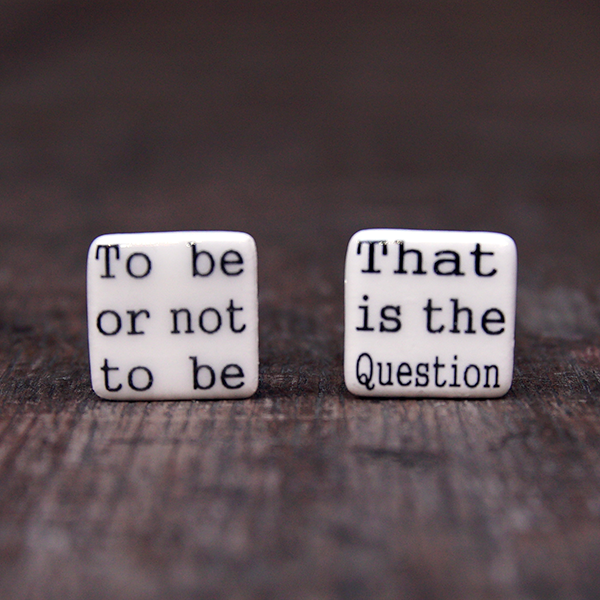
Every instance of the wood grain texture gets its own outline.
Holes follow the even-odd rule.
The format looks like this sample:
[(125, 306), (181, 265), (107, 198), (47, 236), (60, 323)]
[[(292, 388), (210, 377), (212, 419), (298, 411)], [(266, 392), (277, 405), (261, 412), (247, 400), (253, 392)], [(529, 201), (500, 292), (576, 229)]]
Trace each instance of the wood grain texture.
[[(0, 35), (0, 592), (2, 598), (427, 599), (591, 599), (600, 596), (600, 169), (600, 13), (594, 2), (525, 1), (290, 3), (94, 2), (4, 1)], [(347, 393), (342, 380), (343, 259), (348, 238), (358, 229), (379, 226), (492, 230), (512, 234), (519, 248), (518, 329), (514, 385), (507, 397), (494, 401), (360, 400)], [(104, 232), (220, 228), (246, 230), (257, 239), (259, 258), (261, 386), (248, 401), (117, 403), (98, 400), (90, 389), (85, 322), (85, 253), (92, 238)]]

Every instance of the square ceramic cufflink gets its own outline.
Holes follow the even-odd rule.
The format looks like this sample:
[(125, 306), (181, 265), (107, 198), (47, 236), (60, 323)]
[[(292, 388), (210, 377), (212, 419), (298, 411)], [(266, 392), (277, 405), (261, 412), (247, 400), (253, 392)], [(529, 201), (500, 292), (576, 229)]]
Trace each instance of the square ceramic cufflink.
[(210, 398), (243, 398), (254, 394), (258, 384), (258, 334), (257, 255), (253, 238), (244, 232), (170, 232), (103, 235), (92, 242), (88, 255), (87, 274), (88, 322), (90, 366), (93, 389), (101, 398), (131, 400)]
[(351, 392), (359, 396), (420, 397), (496, 397), (504, 395), (510, 388), (513, 370), (517, 263), (516, 246), (511, 238), (500, 233), (373, 229), (360, 231), (351, 238), (347, 251), (345, 273), (345, 325), (344, 368), (346, 385)]

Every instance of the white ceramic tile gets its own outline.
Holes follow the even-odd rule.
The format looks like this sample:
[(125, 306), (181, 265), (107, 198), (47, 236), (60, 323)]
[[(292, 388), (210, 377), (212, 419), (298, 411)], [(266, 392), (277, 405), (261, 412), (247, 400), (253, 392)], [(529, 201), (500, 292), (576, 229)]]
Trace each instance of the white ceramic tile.
[(497, 397), (505, 394), (511, 386), (513, 367), (517, 261), (515, 244), (511, 238), (500, 233), (480, 232), (427, 231), (394, 229), (361, 230), (351, 238), (347, 251), (345, 274), (345, 347), (344, 368), (346, 385), (351, 392), (359, 396), (424, 397)]
[(103, 235), (94, 241), (89, 249), (87, 273), (89, 351), (93, 390), (102, 398), (131, 400), (209, 398), (243, 398), (253, 394), (258, 384), (258, 319), (256, 246), (252, 237), (245, 233), (212, 231), (208, 232), (170, 232)]

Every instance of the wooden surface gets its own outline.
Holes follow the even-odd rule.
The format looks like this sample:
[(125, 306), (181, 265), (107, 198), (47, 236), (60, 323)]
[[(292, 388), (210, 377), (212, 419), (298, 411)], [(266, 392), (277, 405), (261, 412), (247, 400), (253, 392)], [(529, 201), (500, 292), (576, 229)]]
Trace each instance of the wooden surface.
[[(257, 599), (591, 599), (600, 597), (600, 9), (592, 0), (505, 0), (362, 2), (149, 2), (3, 1), (0, 6), (0, 590), (1, 598)], [(518, 329), (514, 386), (505, 398), (492, 401), (356, 400), (342, 382), (342, 271), (346, 242), (357, 229), (374, 226), (492, 230), (512, 234), (519, 248)], [(84, 277), (86, 248), (95, 236), (104, 232), (212, 228), (240, 229), (255, 235), (259, 250), (261, 384), (255, 398), (246, 401), (115, 403), (99, 400), (90, 389), (86, 343)]]

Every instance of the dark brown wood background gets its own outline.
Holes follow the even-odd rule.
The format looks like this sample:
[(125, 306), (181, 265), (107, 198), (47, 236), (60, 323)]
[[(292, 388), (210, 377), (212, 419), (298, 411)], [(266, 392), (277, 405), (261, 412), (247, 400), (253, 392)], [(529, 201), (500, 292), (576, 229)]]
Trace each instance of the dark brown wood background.
[[(0, 596), (6, 598), (248, 599), (596, 599), (600, 592), (600, 9), (594, 0), (506, 0), (173, 2), (3, 0), (0, 4)], [(343, 260), (348, 239), (357, 229), (376, 226), (493, 230), (513, 235), (520, 251), (515, 385), (504, 399), (490, 401), (358, 400), (345, 391), (342, 378)], [(245, 401), (116, 403), (99, 400), (90, 390), (85, 321), (85, 254), (91, 239), (105, 232), (219, 228), (242, 230), (255, 235), (259, 251), (261, 383), (255, 398)]]

